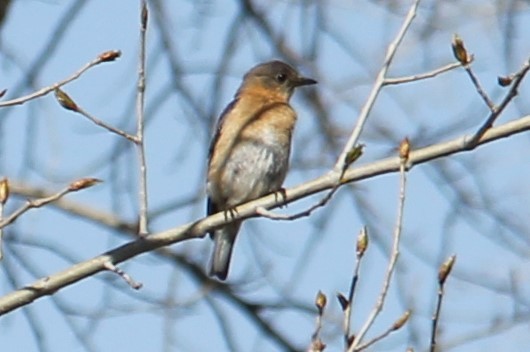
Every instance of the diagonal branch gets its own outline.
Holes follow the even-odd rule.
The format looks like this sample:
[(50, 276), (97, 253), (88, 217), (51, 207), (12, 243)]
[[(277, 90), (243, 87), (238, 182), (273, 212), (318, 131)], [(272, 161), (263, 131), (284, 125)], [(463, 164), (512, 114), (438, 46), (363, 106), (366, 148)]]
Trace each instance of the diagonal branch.
[(69, 77), (51, 85), (43, 88), (31, 94), (14, 99), (2, 102), (0, 102), (0, 108), (8, 106), (20, 105), (25, 103), (31, 100), (41, 97), (49, 93), (54, 91), (58, 88), (79, 78), (80, 76), (91, 68), (105, 62), (113, 61), (121, 55), (120, 51), (114, 51), (110, 50), (99, 55), (94, 59), (86, 64), (81, 68)]
[[(154, 249), (191, 239), (203, 237), (208, 231), (238, 219), (243, 219), (255, 216), (257, 207), (271, 208), (295, 201), (316, 193), (331, 189), (336, 186), (336, 178), (331, 174), (327, 174), (285, 191), (285, 199), (278, 200), (276, 195), (272, 194), (261, 198), (238, 207), (233, 218), (226, 219), (223, 212), (177, 227), (151, 235), (128, 243), (93, 258), (70, 267), (63, 271), (38, 280), (32, 284), (11, 293), (0, 298), (0, 315), (4, 314), (26, 305), (43, 296), (50, 295), (67, 286), (105, 270), (106, 261), (117, 264)], [(468, 151), (468, 141), (473, 136), (465, 135), (458, 138), (412, 151), (408, 160), (408, 168), (450, 155)], [(398, 171), (402, 162), (399, 157), (391, 157), (346, 171), (343, 178), (344, 184)], [(530, 115), (488, 130), (477, 143), (475, 147), (530, 130)]]

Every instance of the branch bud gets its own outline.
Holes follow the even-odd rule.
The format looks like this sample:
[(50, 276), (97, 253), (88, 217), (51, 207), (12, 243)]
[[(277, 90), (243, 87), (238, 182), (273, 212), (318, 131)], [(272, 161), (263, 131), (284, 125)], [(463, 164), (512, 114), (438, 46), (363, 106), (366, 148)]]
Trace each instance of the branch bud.
[(121, 51), (119, 50), (109, 50), (99, 55), (98, 58), (101, 62), (110, 62), (115, 60), (121, 56)]
[(337, 298), (341, 307), (343, 311), (345, 311), (349, 305), (348, 299), (341, 293), (339, 291), (337, 294)]
[(404, 326), (408, 320), (410, 316), (411, 312), (410, 310), (407, 310), (399, 319), (395, 321), (392, 327), (393, 332), (394, 331), (398, 330)]
[(462, 65), (466, 65), (470, 63), (472, 60), (472, 58), (468, 53), (464, 45), (463, 39), (457, 35), (459, 34), (454, 34), (453, 36), (452, 45), (453, 53), (455, 57)]
[(401, 142), (399, 146), (399, 155), (403, 162), (404, 160), (404, 162), (408, 161), (409, 156), (411, 147), (410, 141), (407, 136)]
[(503, 87), (507, 87), (507, 86), (511, 85), (512, 81), (513, 81), (513, 77), (511, 76), (499, 76), (498, 79), (498, 84)]
[(440, 266), (438, 276), (438, 281), (440, 286), (444, 285), (445, 282), (447, 278), (451, 272), (456, 259), (456, 255), (452, 255)]
[(68, 189), (72, 192), (78, 191), (87, 188), (91, 187), (97, 184), (102, 182), (102, 180), (95, 178), (84, 178), (75, 181), (70, 184)]
[(346, 155), (345, 160), (345, 168), (349, 167), (352, 163), (359, 159), (362, 155), (363, 154), (364, 144), (359, 144), (354, 147), (350, 150), (348, 152)]
[(58, 88), (56, 88), (55, 91), (55, 96), (60, 105), (64, 108), (71, 111), (78, 112), (79, 110), (77, 105), (76, 104), (65, 92)]
[(324, 309), (327, 303), (327, 298), (319, 289), (319, 291), (315, 300), (315, 304), (318, 309), (320, 315), (322, 315)]
[(0, 180), (0, 202), (1, 204), (5, 204), (7, 201), (8, 200), (10, 191), (9, 190), (9, 183), (7, 178), (4, 178)]
[(313, 352), (323, 352), (326, 347), (326, 346), (321, 339), (317, 339), (317, 340), (312, 342), (310, 351)]
[(364, 254), (368, 246), (369, 242), (368, 236), (367, 234), (367, 230), (366, 226), (363, 226), (363, 227), (359, 233), (356, 246), (357, 256), (358, 259), (362, 257)]
[(148, 17), (148, 10), (146, 5), (144, 4), (141, 11), (141, 22), (142, 28), (144, 31), (147, 27)]

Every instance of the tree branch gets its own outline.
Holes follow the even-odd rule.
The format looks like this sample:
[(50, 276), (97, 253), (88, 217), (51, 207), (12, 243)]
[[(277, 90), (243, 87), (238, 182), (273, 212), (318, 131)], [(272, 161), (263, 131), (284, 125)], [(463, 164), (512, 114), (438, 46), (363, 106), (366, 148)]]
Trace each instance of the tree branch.
[[(237, 212), (226, 220), (223, 212), (174, 228), (151, 235), (128, 243), (86, 261), (77, 264), (63, 271), (41, 279), (19, 290), (13, 292), (0, 298), (0, 316), (28, 304), (41, 297), (52, 294), (65, 287), (95, 274), (106, 269), (106, 262), (117, 264), (154, 249), (180, 242), (188, 239), (204, 237), (206, 232), (235, 220), (249, 218), (255, 216), (257, 207), (271, 208), (283, 205), (319, 192), (330, 189), (336, 186), (336, 179), (334, 175), (329, 173), (285, 191), (285, 199), (278, 200), (275, 194), (269, 195), (237, 207)], [(450, 155), (468, 151), (468, 141), (472, 136), (466, 135), (452, 140), (415, 150), (410, 152), (407, 168)], [(381, 175), (399, 171), (401, 161), (399, 157), (391, 157), (346, 171), (343, 178), (343, 184), (354, 182)], [(477, 143), (475, 147), (530, 130), (530, 115), (488, 130)]]

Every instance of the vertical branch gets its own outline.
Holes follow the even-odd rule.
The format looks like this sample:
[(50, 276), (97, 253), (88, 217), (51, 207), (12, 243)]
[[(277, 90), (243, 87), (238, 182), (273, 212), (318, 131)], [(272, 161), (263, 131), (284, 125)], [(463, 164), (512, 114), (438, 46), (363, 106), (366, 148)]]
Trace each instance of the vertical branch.
[(320, 337), (320, 333), (322, 328), (322, 323), (324, 311), (327, 303), (327, 297), (320, 291), (319, 291), (315, 300), (315, 304), (318, 310), (318, 313), (316, 323), (316, 327), (315, 331), (312, 336), (311, 342), (311, 346), (309, 347), (308, 352), (321, 352), (327, 347), (323, 342)]
[(339, 300), (344, 311), (344, 318), (343, 325), (345, 348), (347, 350), (351, 344), (353, 340), (350, 334), (350, 330), (353, 302), (354, 296), (359, 278), (361, 261), (368, 246), (368, 238), (367, 229), (365, 225), (361, 230), (358, 236), (356, 248), (357, 252), (357, 257), (353, 277), (351, 283), (348, 298), (345, 302), (343, 297), (339, 296)]
[[(4, 215), (4, 206), (9, 196), (9, 184), (7, 178), (4, 178), (0, 180), (0, 223), (3, 219)], [(3, 229), (4, 228), (0, 227), (0, 262), (3, 258), (3, 242)]]
[(452, 255), (440, 266), (438, 276), (438, 287), (437, 302), (436, 306), (435, 311), (432, 318), (432, 325), (430, 347), (430, 352), (435, 352), (437, 344), (436, 339), (439, 320), (441, 309), (442, 302), (444, 295), (444, 287), (446, 280), (450, 273), (452, 269), (456, 259), (456, 255)]
[(394, 230), (393, 241), (391, 252), (390, 260), (388, 265), (386, 274), (380, 294), (375, 306), (368, 318), (348, 350), (348, 352), (356, 351), (361, 349), (355, 349), (360, 345), (365, 334), (372, 325), (379, 314), (382, 311), (396, 264), (399, 256), (399, 246), (401, 234), (403, 214), (405, 198), (406, 180), (406, 168), (409, 157), (410, 149), (410, 142), (406, 137), (401, 143), (399, 148), (400, 160), (400, 187), (398, 205), (398, 211), (396, 223)]
[(148, 234), (148, 229), (147, 212), (148, 206), (147, 183), (147, 175), (144, 140), (144, 115), (145, 93), (145, 74), (146, 40), (146, 34), (148, 15), (146, 0), (141, 0), (141, 14), (140, 37), (139, 63), (138, 70), (137, 95), (136, 107), (137, 113), (137, 130), (136, 135), (137, 141), (136, 145), (138, 154), (139, 164), (139, 235), (144, 236)]

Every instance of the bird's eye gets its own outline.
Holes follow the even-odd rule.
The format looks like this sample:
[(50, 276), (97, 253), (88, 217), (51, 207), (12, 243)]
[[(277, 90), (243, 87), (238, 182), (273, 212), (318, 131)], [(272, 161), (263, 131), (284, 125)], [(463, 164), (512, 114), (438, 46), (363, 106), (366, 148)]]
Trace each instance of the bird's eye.
[(280, 83), (284, 83), (286, 81), (287, 77), (287, 75), (283, 73), (280, 73), (276, 75), (276, 81)]

